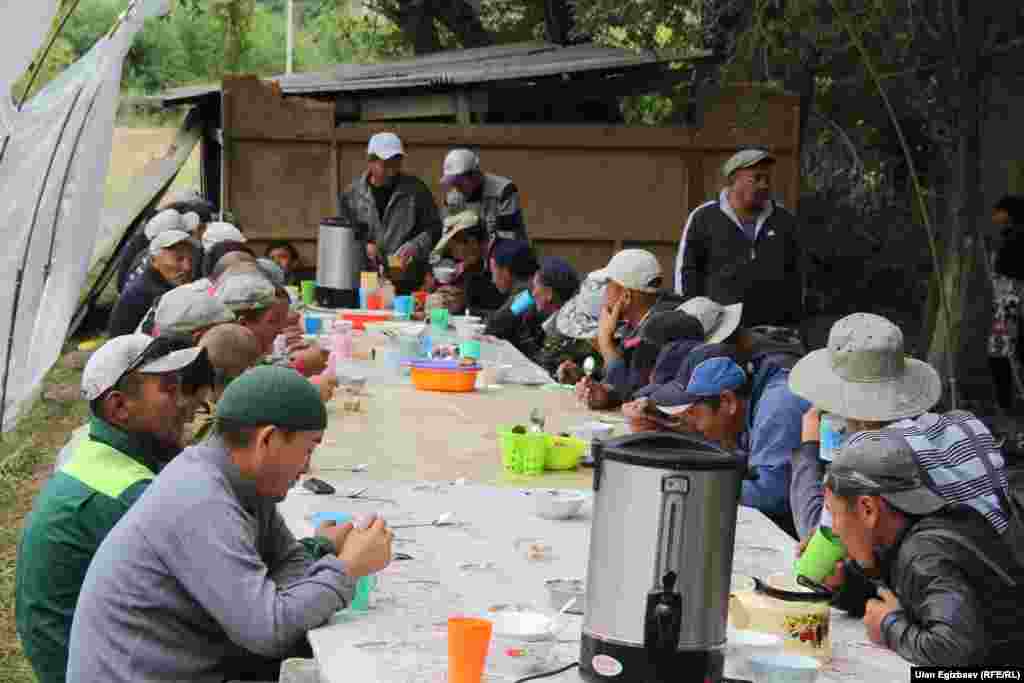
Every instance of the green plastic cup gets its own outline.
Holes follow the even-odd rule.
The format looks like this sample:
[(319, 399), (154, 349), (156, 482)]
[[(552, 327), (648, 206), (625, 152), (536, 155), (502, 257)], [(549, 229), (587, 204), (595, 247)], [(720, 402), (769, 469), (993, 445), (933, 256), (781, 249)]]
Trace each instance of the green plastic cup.
[(436, 308), (431, 310), (431, 323), (435, 328), (447, 330), (449, 323), (449, 313), (448, 309), (442, 308)]
[(316, 280), (306, 280), (301, 282), (301, 290), (302, 302), (306, 305), (314, 305), (315, 296)]
[(375, 589), (376, 583), (376, 578), (373, 574), (358, 578), (350, 608), (355, 611), (366, 611), (369, 606), (369, 597), (371, 592)]
[(467, 340), (460, 343), (460, 355), (465, 358), (469, 358), (479, 360), (481, 353), (481, 343), (477, 340)]
[(828, 528), (819, 528), (812, 537), (806, 548), (795, 564), (795, 573), (806, 577), (811, 580), (819, 583), (834, 573), (836, 563), (846, 558), (846, 549), (840, 539)]

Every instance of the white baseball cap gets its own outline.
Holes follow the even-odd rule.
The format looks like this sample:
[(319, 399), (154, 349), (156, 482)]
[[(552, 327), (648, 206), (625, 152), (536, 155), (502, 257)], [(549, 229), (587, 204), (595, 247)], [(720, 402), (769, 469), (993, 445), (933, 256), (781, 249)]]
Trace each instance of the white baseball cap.
[(651, 293), (656, 293), (661, 289), (662, 271), (660, 264), (655, 256), (648, 251), (636, 249), (626, 249), (615, 254), (606, 267), (591, 274), (590, 277), (597, 280), (614, 281), (629, 290)]
[(245, 243), (247, 239), (238, 228), (229, 223), (223, 222), (213, 222), (208, 224), (202, 243), (205, 250), (208, 251), (215, 245), (221, 242), (228, 241), (235, 241)]
[(153, 344), (158, 340), (145, 334), (130, 334), (113, 338), (94, 353), (85, 366), (82, 377), (81, 394), (86, 401), (93, 401), (118, 383), (123, 377), (132, 372), (147, 374), (162, 374), (182, 370), (195, 363), (204, 350), (196, 347), (172, 351), (169, 344)]
[(479, 169), (480, 165), (478, 156), (471, 150), (464, 148), (458, 148), (450, 151), (445, 158), (443, 166), (443, 175), (440, 182), (443, 184), (450, 184), (456, 177)]
[(397, 156), (404, 156), (403, 144), (401, 140), (396, 134), (389, 132), (384, 132), (373, 135), (370, 139), (367, 151), (368, 156), (374, 156), (382, 160), (387, 160)]
[(182, 230), (188, 232), (183, 225), (182, 215), (176, 209), (167, 209), (160, 212), (148, 221), (144, 229), (144, 233), (148, 240), (152, 240), (159, 234), (168, 230)]
[(149, 251), (151, 255), (155, 255), (164, 249), (168, 249), (182, 242), (186, 242), (197, 247), (198, 243), (192, 239), (189, 233), (176, 229), (172, 229), (160, 233), (152, 240), (149, 246)]

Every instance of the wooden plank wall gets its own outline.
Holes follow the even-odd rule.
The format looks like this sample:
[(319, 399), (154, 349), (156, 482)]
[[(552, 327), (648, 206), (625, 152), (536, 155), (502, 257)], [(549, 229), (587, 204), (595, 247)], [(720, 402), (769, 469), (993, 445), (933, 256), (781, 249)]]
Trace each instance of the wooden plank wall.
[(444, 156), (452, 146), (467, 145), (479, 149), (484, 170), (513, 178), (520, 190), (529, 232), (542, 254), (565, 256), (582, 272), (601, 267), (618, 248), (637, 247), (654, 251), (670, 274), (685, 217), (692, 208), (717, 195), (722, 183), (718, 173), (723, 162), (738, 149), (755, 145), (769, 149), (778, 157), (774, 180), (776, 192), (787, 206), (795, 208), (799, 192), (798, 139), (798, 97), (776, 93), (763, 99), (760, 129), (741, 126), (744, 90), (727, 90), (708, 102), (700, 129), (579, 125), (344, 124), (335, 127), (333, 104), (300, 98), (282, 98), (276, 89), (253, 78), (232, 78), (224, 82), (225, 203), (258, 248), (271, 239), (289, 239), (299, 246), (308, 264), (315, 265), (315, 244), (319, 218), (336, 214), (338, 193), (364, 170), (366, 142), (376, 131), (391, 130), (401, 136), (407, 149), (405, 170), (425, 180), (441, 202), (439, 180)]

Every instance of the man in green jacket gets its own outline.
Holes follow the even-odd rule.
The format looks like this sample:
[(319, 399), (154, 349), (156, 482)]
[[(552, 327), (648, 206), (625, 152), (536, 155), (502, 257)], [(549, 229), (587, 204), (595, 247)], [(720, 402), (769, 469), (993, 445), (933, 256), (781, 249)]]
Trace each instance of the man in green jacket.
[(199, 386), (208, 385), (212, 379), (205, 349), (184, 347), (170, 339), (135, 334), (112, 338), (91, 357), (82, 374), (82, 397), (91, 403), (90, 434), (44, 486), (26, 523), (18, 551), (16, 574), (16, 626), (24, 649), (41, 683), (64, 682), (72, 619), (86, 571), (100, 543), (161, 470), (182, 449), (183, 429), (194, 410)]

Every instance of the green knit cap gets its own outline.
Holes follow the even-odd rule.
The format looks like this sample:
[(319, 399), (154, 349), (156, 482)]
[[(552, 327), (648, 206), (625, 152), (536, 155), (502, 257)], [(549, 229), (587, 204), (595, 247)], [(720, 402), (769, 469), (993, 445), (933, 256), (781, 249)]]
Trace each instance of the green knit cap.
[(320, 431), (325, 429), (327, 421), (326, 411), (319, 392), (313, 384), (293, 369), (274, 366), (260, 366), (247, 371), (229, 385), (217, 405), (217, 419), (244, 425), (270, 425), (294, 431)]

